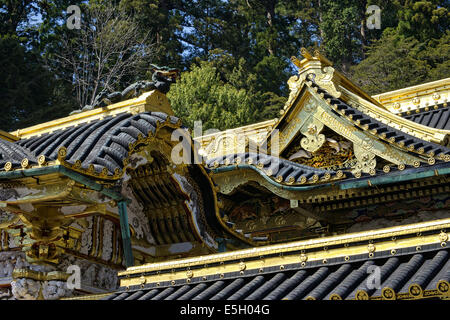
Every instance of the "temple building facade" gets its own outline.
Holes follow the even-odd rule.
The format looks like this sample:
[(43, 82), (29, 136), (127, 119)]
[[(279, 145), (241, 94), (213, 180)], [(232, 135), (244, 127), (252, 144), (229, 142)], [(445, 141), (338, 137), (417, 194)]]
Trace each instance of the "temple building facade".
[(195, 137), (174, 114), (164, 93), (156, 89), (141, 93), (136, 97), (12, 132), (0, 132), (0, 299), (177, 300), (295, 300), (353, 300), (450, 299), (450, 186), (448, 177), (450, 172), (450, 78), (371, 96), (339, 72), (318, 52), (311, 53), (302, 48), (302, 59), (291, 58), (299, 72), (288, 80), (290, 95), (278, 118), (237, 128)]

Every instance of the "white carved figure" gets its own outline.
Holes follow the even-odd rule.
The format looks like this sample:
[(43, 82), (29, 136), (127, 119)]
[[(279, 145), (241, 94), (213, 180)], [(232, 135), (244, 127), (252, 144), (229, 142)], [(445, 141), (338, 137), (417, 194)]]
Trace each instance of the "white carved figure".
[(5, 264), (4, 269), (4, 277), (11, 277), (14, 269), (14, 266), (11, 260), (9, 259), (8, 259)]
[(45, 300), (56, 300), (61, 298), (70, 296), (72, 295), (72, 291), (67, 288), (66, 282), (62, 281), (45, 281), (43, 284), (43, 288), (42, 293)]
[(38, 299), (40, 290), (42, 285), (37, 281), (29, 279), (21, 278), (11, 282), (12, 293), (16, 299), (21, 300), (34, 300)]

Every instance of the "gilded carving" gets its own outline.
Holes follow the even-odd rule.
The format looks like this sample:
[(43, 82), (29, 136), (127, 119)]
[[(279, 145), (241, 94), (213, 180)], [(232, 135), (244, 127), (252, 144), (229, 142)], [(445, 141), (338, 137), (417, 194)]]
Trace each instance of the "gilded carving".
[(372, 173), (374, 172), (376, 165), (375, 153), (374, 155), (371, 151), (367, 151), (371, 149), (370, 144), (366, 144), (362, 146), (356, 145), (354, 145), (354, 152), (356, 159), (357, 157), (357, 162), (353, 170), (353, 172), (357, 172)]
[(305, 136), (301, 141), (301, 146), (306, 150), (313, 153), (321, 147), (325, 141), (325, 135), (321, 134), (320, 133), (324, 126), (323, 123), (320, 122), (311, 117), (311, 120), (306, 122), (301, 131)]
[(341, 136), (328, 132), (327, 137), (323, 145), (316, 151), (312, 153), (302, 148), (298, 140), (298, 138), (292, 141), (289, 148), (281, 155), (291, 161), (312, 167), (319, 168), (326, 168), (336, 170), (352, 167), (354, 164), (353, 144)]

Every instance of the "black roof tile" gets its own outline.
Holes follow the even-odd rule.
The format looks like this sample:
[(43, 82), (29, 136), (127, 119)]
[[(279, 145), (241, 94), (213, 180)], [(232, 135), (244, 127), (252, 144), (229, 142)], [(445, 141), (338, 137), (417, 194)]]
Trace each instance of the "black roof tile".
[(47, 160), (57, 160), (58, 151), (61, 147), (65, 147), (67, 151), (65, 160), (73, 165), (77, 160), (81, 161), (81, 168), (87, 168), (92, 164), (97, 172), (106, 167), (111, 175), (117, 169), (123, 169), (123, 161), (128, 155), (130, 143), (135, 143), (140, 135), (145, 138), (157, 131), (155, 127), (167, 121), (174, 125), (180, 125), (179, 119), (160, 112), (144, 112), (139, 114), (121, 113), (112, 118), (111, 116), (48, 133), (44, 133), (40, 136), (35, 136), (12, 143), (4, 140), (0, 140), (0, 171), (5, 166), (6, 162), (11, 162), (14, 169), (20, 167), (22, 159), (27, 158), (30, 164), (37, 164), (37, 158), (43, 154)]
[[(146, 300), (150, 299), (183, 300), (267, 300), (294, 299), (354, 299), (361, 290), (369, 297), (381, 297), (384, 290), (392, 290), (396, 294), (407, 294), (411, 285), (418, 285), (424, 290), (431, 290), (436, 291), (436, 286), (439, 282), (444, 280), (448, 282), (450, 278), (450, 255), (447, 249), (435, 246), (420, 253), (414, 248), (408, 251), (399, 252), (394, 256), (390, 256), (390, 252), (384, 256), (369, 258), (346, 261), (342, 258), (342, 263), (324, 266), (301, 267), (299, 263), (296, 268), (272, 268), (270, 272), (251, 275), (235, 272), (231, 278), (218, 279), (201, 282), (139, 289), (117, 292), (103, 299), (122, 300)], [(373, 284), (369, 278), (373, 270), (379, 266), (381, 287), (375, 288), (367, 288)]]
[(446, 107), (443, 107), (443, 104), (437, 105), (438, 109), (434, 110), (434, 109), (426, 111), (423, 109), (419, 110), (419, 113), (414, 113), (410, 114), (404, 113), (402, 115), (404, 118), (426, 126), (432, 127), (437, 129), (450, 130), (450, 108)]

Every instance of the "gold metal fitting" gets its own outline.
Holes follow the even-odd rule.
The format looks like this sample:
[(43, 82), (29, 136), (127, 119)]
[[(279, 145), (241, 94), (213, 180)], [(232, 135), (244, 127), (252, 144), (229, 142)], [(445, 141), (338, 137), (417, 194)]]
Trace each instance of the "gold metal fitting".
[(40, 155), (38, 158), (38, 163), (40, 166), (44, 166), (46, 163), (46, 159), (45, 155)]
[(355, 296), (355, 299), (358, 300), (369, 300), (369, 297), (367, 292), (363, 290), (358, 290)]
[(448, 234), (442, 231), (439, 235), (439, 240), (442, 242), (446, 242), (448, 239)]
[(420, 285), (416, 284), (411, 284), (408, 290), (411, 295), (415, 297), (421, 297), (423, 294), (423, 290)]
[(435, 163), (435, 159), (433, 157), (429, 157), (431, 158), (428, 158), (428, 164), (430, 165), (434, 165)]
[(5, 171), (10, 171), (12, 168), (12, 163), (10, 162), (6, 162), (4, 168)]
[(193, 276), (193, 272), (191, 270), (187, 270), (186, 274), (187, 278), (192, 278)]
[(440, 94), (436, 92), (434, 94), (433, 92), (432, 98), (435, 100), (439, 100), (440, 98)]
[(395, 292), (392, 288), (386, 287), (382, 289), (382, 295), (383, 299), (388, 300), (395, 300), (396, 296)]
[(445, 280), (440, 280), (437, 284), (436, 286), (437, 290), (441, 293), (445, 293), (449, 292), (450, 286), (449, 282)]
[(239, 269), (240, 271), (244, 271), (246, 268), (246, 264), (245, 263), (241, 261), (239, 264)]
[(280, 175), (281, 176), (277, 176), (275, 180), (280, 183), (283, 181), (283, 177)]
[(398, 167), (399, 170), (402, 171), (405, 169), (405, 164), (401, 163), (403, 164), (399, 164)]
[(390, 172), (390, 166), (389, 165), (385, 165), (383, 168), (383, 172), (388, 173)]
[(63, 160), (64, 160), (67, 155), (67, 149), (65, 147), (61, 147), (60, 149), (59, 147), (58, 154), (58, 159)]
[(24, 169), (28, 168), (29, 164), (29, 160), (26, 158), (25, 158), (21, 161), (21, 165), (23, 169)]

